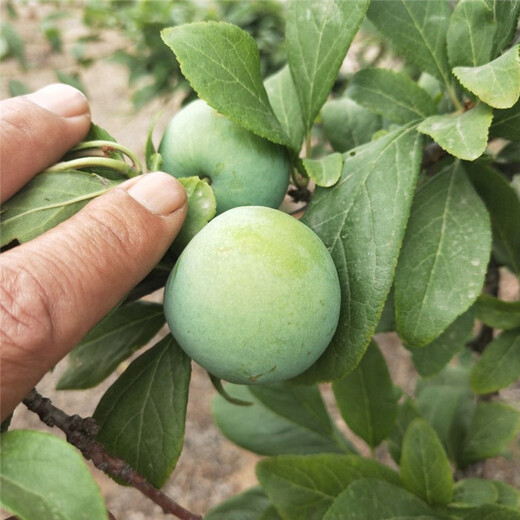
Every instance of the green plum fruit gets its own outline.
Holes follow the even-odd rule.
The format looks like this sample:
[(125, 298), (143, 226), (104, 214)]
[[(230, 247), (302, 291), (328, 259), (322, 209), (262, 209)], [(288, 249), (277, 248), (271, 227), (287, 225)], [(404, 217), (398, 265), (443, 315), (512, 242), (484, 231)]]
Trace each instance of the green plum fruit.
[(202, 100), (196, 100), (185, 107), (173, 117), (160, 143), (159, 151), (163, 159), (162, 169), (178, 178), (196, 176), (207, 179), (211, 183), (217, 202), (217, 213), (222, 213), (236, 206), (257, 205), (278, 208), (283, 200), (288, 187), (291, 166), (286, 149), (254, 134), (236, 124), (214, 110)]
[(337, 271), (327, 248), (311, 229), (290, 215), (275, 209), (257, 206), (233, 208), (216, 217), (195, 236), (180, 256), (166, 284), (164, 300), (164, 311), (172, 334), (186, 353), (209, 372), (218, 378), (240, 384), (263, 384), (283, 381), (297, 376), (314, 363), (327, 347), (337, 327), (340, 308), (340, 287)]

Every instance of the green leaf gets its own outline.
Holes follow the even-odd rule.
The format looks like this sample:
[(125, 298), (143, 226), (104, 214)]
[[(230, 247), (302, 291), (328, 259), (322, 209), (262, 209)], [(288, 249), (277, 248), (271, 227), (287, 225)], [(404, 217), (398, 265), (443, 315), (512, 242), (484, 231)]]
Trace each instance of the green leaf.
[(496, 159), (500, 163), (506, 163), (511, 162), (516, 163), (520, 163), (520, 142), (510, 142), (503, 147), (499, 152)]
[(216, 199), (213, 190), (209, 184), (198, 177), (185, 177), (178, 179), (184, 187), (188, 198), (188, 211), (183, 225), (172, 246), (172, 250), (179, 254), (196, 234), (215, 216), (217, 207)]
[(460, 481), (455, 484), (453, 501), (450, 507), (463, 510), (467, 510), (476, 508), (486, 504), (498, 504), (510, 507), (516, 510), (520, 509), (520, 491), (504, 482), (496, 480), (488, 480), (477, 478), (467, 478)]
[(465, 516), (463, 520), (520, 520), (520, 512), (514, 510), (510, 508), (496, 504), (488, 504), (482, 506)]
[(145, 159), (146, 167), (148, 172), (152, 172), (160, 170), (163, 162), (162, 157), (157, 151), (153, 142), (153, 132), (160, 114), (157, 114), (150, 125), (149, 128), (145, 145)]
[(1, 38), (7, 45), (7, 52), (5, 55), (9, 56), (11, 55), (17, 59), (20, 65), (24, 70), (28, 68), (24, 38), (23, 39), (13, 24), (3, 21), (0, 26)]
[(467, 428), (472, 416), (475, 405), (474, 395), (470, 388), (468, 371), (459, 367), (449, 366), (435, 376), (426, 380), (419, 380), (416, 391), (417, 395), (417, 404), (422, 416), (436, 431), (450, 459), (456, 461), (459, 457)]
[(514, 141), (520, 141), (520, 100), (514, 106), (508, 109), (494, 111), (493, 122), (490, 128), (490, 137), (499, 137)]
[(421, 133), (428, 135), (446, 151), (458, 158), (471, 161), (475, 160), (483, 154), (487, 146), (488, 132), (492, 119), (492, 110), (488, 105), (480, 104), (462, 114), (458, 113), (430, 116), (419, 124), (418, 129)]
[(419, 418), (414, 420), (408, 428), (404, 437), (400, 462), (400, 473), (403, 487), (415, 494), (431, 505), (446, 505), (450, 503), (453, 495), (453, 479), (448, 458), (436, 433), (424, 420)]
[(437, 338), (432, 342), (420, 348), (411, 348), (412, 358), (414, 365), (418, 372), (423, 377), (428, 377), (434, 375), (444, 368), (456, 353), (463, 349), (472, 332), (474, 324), (474, 313), (472, 308), (460, 316)]
[(424, 90), (428, 93), (431, 98), (435, 101), (436, 105), (438, 105), (443, 96), (443, 85), (437, 79), (426, 72), (422, 72), (417, 81), (417, 84)]
[(428, 505), (417, 497), (400, 487), (381, 480), (367, 478), (358, 480), (349, 485), (335, 500), (333, 504), (322, 520), (358, 520), (362, 519), (379, 520), (405, 520), (409, 519), (422, 520), (432, 520), (438, 517)]
[(467, 478), (460, 481), (455, 484), (452, 504), (449, 506), (459, 509), (469, 509), (476, 508), (488, 503), (495, 503), (499, 497), (498, 489), (493, 485), (492, 481), (476, 478)]
[(286, 32), (288, 62), (298, 95), (305, 128), (308, 131), (328, 96), (337, 77), (341, 65), (353, 39), (359, 28), (367, 10), (369, 0), (322, 0), (318, 2), (311, 0), (293, 0), (289, 5)]
[(507, 266), (516, 274), (520, 274), (520, 225), (520, 200), (514, 189), (501, 174), (482, 161), (467, 163), (464, 167), (477, 192), (484, 203), (490, 215), (493, 233), (493, 253), (496, 259)]
[(472, 387), (475, 392), (479, 394), (491, 393), (506, 387), (515, 382), (520, 376), (520, 329), (504, 332), (489, 343), (479, 359), (472, 369), (470, 378)]
[(321, 111), (322, 124), (325, 135), (334, 150), (341, 153), (345, 152), (370, 141), (375, 132), (381, 129), (381, 117), (362, 106), (347, 97), (343, 97), (338, 99), (333, 99), (325, 103)]
[(397, 406), (393, 391), (393, 384), (385, 360), (376, 343), (372, 341), (360, 362), (354, 371), (342, 379), (333, 382), (332, 386), (339, 410), (350, 429), (364, 440), (369, 446), (373, 448), (380, 444), (388, 435), (393, 427), (397, 411)]
[(353, 455), (318, 454), (317, 455), (297, 456), (286, 455), (262, 460), (256, 465), (256, 473), (259, 481), (277, 510), (285, 520), (321, 520), (335, 498), (350, 484), (356, 480), (369, 477), (380, 479), (398, 485), (399, 477), (393, 470), (375, 461)]
[(392, 42), (400, 53), (417, 66), (447, 85), (451, 84), (451, 75), (448, 64), (446, 46), (446, 35), (451, 14), (451, 8), (448, 1), (442, 0), (425, 0), (421, 1), (409, 0), (387, 0), (372, 2), (368, 11), (368, 17), (381, 33)]
[(497, 28), (489, 0), (462, 0), (456, 5), (450, 20), (447, 36), (447, 48), (450, 65), (453, 67), (462, 66), (475, 67), (489, 62), (492, 57), (495, 33)]
[(337, 431), (331, 418), (328, 413), (318, 386), (298, 386), (288, 383), (250, 386), (250, 393), (265, 406), (280, 416), (288, 419), (301, 426), (324, 436), (333, 437), (343, 450), (355, 452), (356, 451)]
[(453, 73), (464, 87), (475, 95), (483, 102), (495, 108), (504, 109), (512, 107), (518, 100), (520, 96), (520, 63), (519, 54), (520, 46), (517, 45), (501, 56), (493, 61), (477, 67), (454, 67)]
[[(89, 131), (87, 135), (83, 141), (102, 140), (116, 142), (116, 140), (110, 133), (100, 126), (92, 122), (90, 125)], [(121, 155), (116, 155), (116, 157), (121, 157)], [(119, 154), (119, 152), (110, 152), (115, 153)]]
[(483, 294), (479, 296), (475, 305), (476, 317), (485, 324), (496, 329), (508, 330), (520, 327), (520, 302), (516, 301), (512, 302), (500, 300), (488, 294)]
[(319, 159), (311, 159), (303, 158), (302, 161), (304, 168), (310, 179), (314, 181), (317, 186), (326, 187), (332, 187), (340, 178), (343, 166), (343, 156), (339, 153), (333, 153)]
[(183, 442), (190, 375), (191, 369), (190, 360), (178, 346), (172, 336), (168, 336), (132, 362), (128, 368), (106, 392), (93, 413), (100, 427), (97, 439), (103, 443), (106, 451), (111, 455), (122, 458), (151, 483), (159, 489), (165, 483), (175, 466), (181, 451)]
[(459, 389), (472, 395), (469, 379), (469, 369), (467, 365), (462, 363), (459, 363), (455, 365), (449, 365), (444, 370), (432, 377), (426, 378), (419, 378), (417, 381), (415, 391), (416, 395), (419, 396), (427, 389), (445, 387), (449, 389)]
[(9, 95), (12, 97), (29, 94), (31, 90), (27, 85), (27, 84), (23, 82), (18, 80), (13, 79), (9, 81), (8, 90), (9, 88)]
[(286, 65), (279, 71), (265, 80), (264, 84), (271, 106), (281, 125), (290, 140), (292, 149), (297, 152), (300, 151), (305, 133), (305, 130), (295, 85), (288, 65)]
[(399, 124), (404, 124), (419, 119), (423, 119), (436, 113), (435, 103), (428, 93), (403, 72), (373, 68), (366, 68), (356, 73), (352, 79), (347, 90), (347, 95), (351, 97), (354, 101), (389, 120)]
[(466, 176), (459, 162), (454, 162), (424, 185), (416, 194), (396, 273), (394, 298), (396, 307), (397, 332), (407, 344), (421, 347), (433, 341), (460, 315), (468, 309), (478, 296), (483, 284), (491, 247), (491, 237), (489, 217), (485, 208)]
[(271, 507), (271, 503), (264, 491), (259, 487), (254, 487), (238, 495), (236, 495), (212, 508), (208, 512), (204, 517), (205, 520), (264, 520), (264, 513)]
[(401, 458), (402, 448), (402, 444), (406, 431), (413, 420), (422, 417), (415, 402), (412, 399), (408, 398), (398, 406), (395, 424), (390, 434), (387, 439), (388, 448), (391, 455), (395, 462), (399, 464)]
[(225, 389), (232, 397), (253, 403), (253, 406), (240, 406), (232, 405), (220, 395), (215, 396), (212, 402), (212, 410), (215, 422), (223, 434), (234, 443), (250, 451), (263, 455), (294, 454), (305, 454), (325, 452), (342, 453), (353, 451), (342, 437), (335, 429), (326, 409), (317, 386), (299, 387), (286, 383), (281, 384), (256, 386), (225, 385)]
[(260, 59), (257, 45), (253, 38), (246, 32), (234, 25), (223, 22), (199, 22), (181, 25), (163, 30), (161, 36), (163, 40), (174, 52), (180, 64), (182, 72), (199, 96), (215, 109), (236, 123), (258, 135), (279, 144), (291, 145), (289, 138), (283, 130), (269, 102), (260, 73)]
[(418, 172), (421, 152), (421, 138), (411, 126), (399, 129), (360, 147), (346, 158), (340, 181), (333, 188), (318, 188), (303, 219), (322, 239), (331, 253), (338, 271), (342, 290), (342, 302), (339, 325), (331, 344), (315, 365), (297, 379), (303, 381), (333, 380), (342, 377), (354, 369), (366, 349), (377, 324), (392, 284), (395, 265), (409, 213)]
[(497, 26), (494, 39), (493, 52), (491, 58), (499, 56), (510, 44), (515, 34), (520, 14), (520, 0), (486, 0), (492, 8), (495, 22)]
[(1, 247), (16, 239), (21, 243), (26, 242), (54, 227), (77, 212), (93, 198), (105, 193), (120, 182), (106, 179), (97, 175), (75, 171), (55, 173), (48, 173), (37, 175), (17, 193), (7, 201), (3, 203), (2, 212), (2, 220), (0, 224)]
[(15, 430), (1, 435), (0, 440), (1, 461), (0, 476), (1, 491), (0, 498), (0, 505), (11, 513), (25, 519), (56, 518), (63, 520), (104, 520), (108, 519), (102, 495), (80, 453), (64, 440), (53, 435), (35, 431)]
[(520, 490), (502, 481), (491, 481), (493, 485), (498, 491), (498, 496), (497, 503), (503, 505), (510, 507), (516, 510), (520, 510)]
[(380, 319), (375, 331), (376, 335), (378, 333), (391, 332), (395, 331), (395, 308), (393, 296), (393, 290), (391, 290), (388, 296), (382, 311)]
[(112, 373), (122, 361), (126, 359), (138, 349), (146, 345), (159, 331), (164, 324), (165, 320), (161, 304), (141, 301), (120, 307), (110, 314), (88, 333), (69, 355), (69, 365), (57, 384), (57, 389), (61, 390), (70, 389), (86, 389), (97, 385)]
[(64, 71), (56, 71), (56, 76), (59, 82), (69, 85), (79, 90), (87, 96), (87, 91), (85, 86), (79, 74), (80, 73), (68, 73)]
[(504, 404), (496, 402), (479, 402), (477, 406), (468, 428), (466, 436), (464, 440), (464, 446), (461, 461), (463, 465), (466, 465), (481, 460), (499, 455), (501, 452), (520, 430), (520, 412), (513, 408)]

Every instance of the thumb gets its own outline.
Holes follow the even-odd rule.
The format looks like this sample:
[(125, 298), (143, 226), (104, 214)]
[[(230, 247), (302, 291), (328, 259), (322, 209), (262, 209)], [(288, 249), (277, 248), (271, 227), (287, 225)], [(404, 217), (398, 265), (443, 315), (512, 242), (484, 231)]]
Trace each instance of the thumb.
[(2, 417), (6, 416), (48, 370), (72, 349), (90, 329), (120, 301), (131, 288), (147, 275), (163, 256), (182, 226), (187, 210), (186, 194), (181, 184), (172, 176), (159, 172), (132, 179), (91, 202), (72, 218), (37, 238), (0, 255), (0, 285), (3, 303), (0, 308), (2, 350), (1, 351), (0, 393), (2, 401)]

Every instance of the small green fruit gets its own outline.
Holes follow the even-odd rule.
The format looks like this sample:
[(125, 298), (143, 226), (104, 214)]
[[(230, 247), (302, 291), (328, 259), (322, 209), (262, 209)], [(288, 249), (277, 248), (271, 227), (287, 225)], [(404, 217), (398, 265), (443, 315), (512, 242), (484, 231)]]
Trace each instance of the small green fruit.
[(326, 247), (310, 228), (284, 212), (264, 207), (238, 207), (218, 216), (201, 230), (184, 250), (170, 276), (165, 289), (164, 310), (172, 334), (188, 355), (215, 376), (231, 382), (244, 384), (280, 382), (296, 376), (313, 364), (329, 344), (338, 324), (340, 305), (340, 288), (336, 268)]
[(279, 208), (288, 187), (290, 172), (290, 163), (285, 149), (246, 130), (215, 111), (202, 100), (196, 100), (185, 107), (173, 117), (162, 139), (159, 149), (163, 159), (162, 169), (178, 178), (183, 177), (197, 176), (208, 179), (214, 191), (217, 202), (217, 212), (221, 213), (236, 206), (257, 205)]

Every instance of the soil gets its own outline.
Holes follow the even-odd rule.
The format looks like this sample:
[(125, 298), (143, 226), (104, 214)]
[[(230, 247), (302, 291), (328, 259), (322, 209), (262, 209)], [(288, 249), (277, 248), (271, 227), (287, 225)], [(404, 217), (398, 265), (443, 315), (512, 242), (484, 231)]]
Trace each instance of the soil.
[[(215, 392), (204, 370), (194, 364), (190, 390), (184, 447), (177, 468), (163, 490), (182, 505), (194, 512), (204, 513), (211, 507), (225, 499), (256, 484), (254, 468), (259, 457), (234, 445), (222, 436), (213, 423), (210, 411), (210, 404)], [(120, 142), (144, 157), (144, 144), (151, 121), (161, 112), (155, 131), (156, 137), (161, 135), (169, 119), (179, 107), (179, 99), (155, 100), (137, 113), (131, 106), (126, 69), (106, 60), (97, 60), (91, 67), (81, 72), (92, 110), (93, 121), (105, 128)], [(72, 44), (83, 30), (79, 20), (79, 10), (62, 24), (66, 52), (62, 54), (53, 53), (42, 36), (39, 25), (44, 16), (55, 8), (51, 5), (29, 2), (20, 11), (16, 26), (25, 41), (29, 70), (23, 72), (14, 59), (3, 61), (0, 94), (2, 100), (8, 96), (7, 84), (12, 78), (21, 80), (34, 90), (56, 81), (55, 69), (74, 71), (75, 67), (69, 53)], [(92, 467), (92, 472), (101, 489), (108, 508), (118, 520), (157, 520), (165, 518), (160, 509), (144, 498), (135, 489), (122, 487)], [(89, 391), (56, 391), (55, 384), (67, 364), (63, 361), (41, 381), (37, 389), (44, 395), (51, 398), (54, 404), (67, 412), (90, 416), (101, 396), (128, 364), (124, 363), (101, 385)], [(403, 348), (395, 334), (381, 334), (377, 338), (387, 361), (395, 384), (400, 385), (408, 393), (413, 393), (416, 375), (408, 351)], [(518, 449), (511, 458), (498, 457), (476, 467), (478, 476), (501, 479), (515, 485), (520, 485), (520, 459)], [(347, 430), (335, 406), (330, 386), (322, 385), (324, 398), (337, 425), (356, 445), (362, 453), (368, 454), (367, 447)], [(21, 405), (15, 413), (11, 428), (28, 428), (61, 433), (46, 427)], [(96, 56), (107, 56), (122, 43), (117, 34), (107, 32), (102, 41), (94, 46)], [(503, 271), (502, 297), (509, 300), (518, 298), (518, 285), (515, 278)], [(516, 406), (520, 406), (520, 384), (516, 383), (503, 394), (505, 399)], [(391, 460), (383, 447), (376, 451), (377, 459), (391, 464)], [(151, 297), (159, 302), (162, 294), (158, 293)]]

